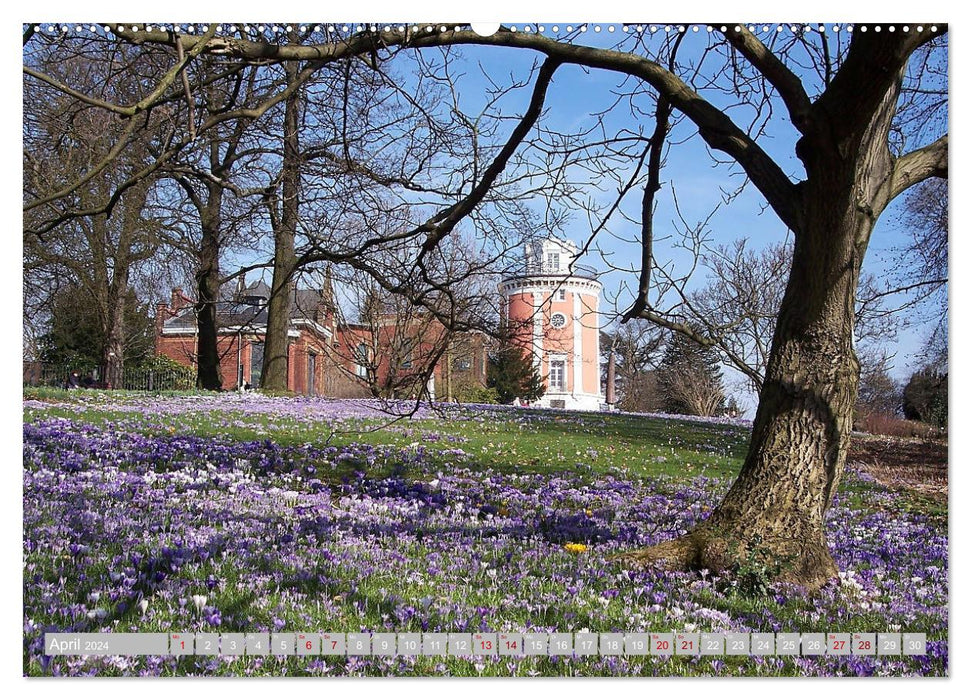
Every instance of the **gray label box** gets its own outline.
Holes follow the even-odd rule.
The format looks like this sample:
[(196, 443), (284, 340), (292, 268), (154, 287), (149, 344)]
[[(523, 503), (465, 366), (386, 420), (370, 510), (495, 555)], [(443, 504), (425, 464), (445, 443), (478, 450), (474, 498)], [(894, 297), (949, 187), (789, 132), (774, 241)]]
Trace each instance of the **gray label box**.
[(218, 634), (210, 633), (197, 633), (195, 636), (195, 650), (196, 655), (212, 655), (214, 656), (219, 654), (219, 645), (220, 639)]
[(751, 633), (751, 654), (755, 656), (770, 656), (775, 654), (775, 635), (772, 633)]
[(94, 656), (117, 655), (169, 655), (169, 634), (163, 633), (45, 633), (45, 654), (50, 655), (89, 655)]
[(472, 656), (472, 635), (468, 633), (448, 633), (448, 655), (453, 656)]
[(586, 656), (598, 654), (598, 633), (576, 633), (574, 636), (574, 653), (578, 656)]
[(516, 657), (524, 655), (523, 644), (523, 635), (516, 633), (498, 633), (498, 652), (500, 656), (511, 656)]
[(220, 653), (229, 656), (239, 656), (244, 654), (245, 646), (245, 636), (241, 633), (229, 633), (220, 635)]
[(448, 634), (444, 633), (424, 633), (422, 640), (422, 654), (425, 656), (443, 656), (447, 654), (448, 650)]
[(573, 635), (568, 633), (554, 633), (549, 635), (549, 654), (552, 656), (572, 656), (573, 652)]
[(372, 649), (372, 654), (378, 656), (394, 656), (396, 653), (396, 647), (397, 635), (394, 633), (374, 633), (371, 641)]
[(798, 633), (777, 633), (775, 637), (776, 655), (784, 656), (791, 655), (796, 655), (800, 654), (801, 646), (801, 635)]
[(651, 643), (651, 655), (669, 656), (674, 654), (674, 633), (651, 633), (650, 637)]
[(826, 652), (826, 641), (824, 633), (810, 633), (801, 635), (801, 654), (809, 656), (824, 655)]
[(618, 656), (623, 655), (624, 649), (624, 635), (620, 633), (601, 633), (599, 643), (600, 653), (604, 656)]
[(647, 633), (631, 633), (626, 635), (624, 640), (625, 654), (628, 656), (644, 656), (649, 654), (650, 648), (650, 635)]
[(826, 635), (827, 645), (827, 655), (834, 656), (846, 656), (850, 655), (851, 647), (851, 637), (850, 633), (830, 633)]
[(926, 634), (922, 633), (903, 633), (903, 655), (924, 655), (927, 653), (926, 644), (927, 646)]
[(853, 633), (852, 638), (852, 643), (851, 654), (859, 656), (868, 656), (875, 655), (877, 646), (876, 639), (876, 635), (872, 633)]
[(368, 656), (372, 655), (371, 637), (370, 633), (347, 633), (346, 638), (347, 654), (350, 656)]
[(334, 656), (345, 656), (347, 652), (346, 637), (344, 633), (338, 633), (329, 632), (321, 634), (321, 655)]
[(524, 653), (528, 656), (532, 656), (537, 655), (544, 656), (548, 655), (548, 649), (549, 635), (545, 633), (528, 633), (523, 636)]
[(902, 652), (901, 637), (901, 633), (877, 633), (877, 643), (878, 647), (877, 652), (879, 656), (892, 655), (900, 655)]
[(296, 654), (300, 656), (320, 655), (320, 638), (319, 634), (311, 633), (296, 633)]
[(192, 633), (172, 633), (170, 636), (170, 653), (174, 656), (178, 656), (195, 655), (195, 650), (194, 643), (195, 635)]
[(112, 647), (116, 649), (115, 654), (132, 656), (147, 655), (163, 655), (168, 653), (169, 647), (169, 635), (165, 633), (111, 633)]
[(295, 655), (296, 635), (293, 633), (275, 633), (271, 635), (271, 653), (275, 655)]
[(480, 656), (494, 656), (498, 655), (497, 633), (476, 633), (472, 635), (473, 649), (473, 654)]
[(700, 653), (700, 634), (694, 633), (679, 633), (675, 635), (675, 654), (678, 655), (694, 656)]
[(748, 656), (750, 653), (750, 639), (748, 633), (727, 633), (725, 636), (725, 653), (729, 656)]
[(397, 647), (399, 655), (410, 656), (416, 656), (421, 654), (422, 650), (422, 637), (421, 633), (399, 633), (397, 636)]
[(724, 634), (718, 633), (703, 633), (700, 637), (700, 643), (701, 655), (710, 656), (721, 656), (725, 654), (725, 638)]
[(245, 653), (249, 656), (264, 656), (269, 654), (270, 650), (270, 635), (267, 633), (249, 633), (245, 635)]

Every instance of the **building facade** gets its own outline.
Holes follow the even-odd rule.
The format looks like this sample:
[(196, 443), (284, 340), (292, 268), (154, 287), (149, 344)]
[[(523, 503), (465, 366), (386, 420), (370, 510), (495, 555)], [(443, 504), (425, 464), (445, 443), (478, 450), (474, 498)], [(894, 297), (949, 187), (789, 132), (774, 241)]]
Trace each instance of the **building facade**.
[(532, 355), (534, 365), (546, 383), (546, 394), (534, 404), (544, 407), (594, 411), (601, 409), (604, 400), (600, 384), (600, 346), (599, 305), (602, 288), (593, 271), (575, 264), (580, 252), (572, 241), (551, 237), (545, 240), (528, 243), (525, 250), (526, 259), (525, 274), (504, 279), (499, 286), (507, 319), (524, 350)]
[[(487, 345), (481, 333), (446, 334), (444, 326), (426, 314), (412, 310), (405, 316), (390, 313), (377, 315), (366, 323), (339, 323), (336, 315), (329, 281), (319, 290), (295, 289), (290, 299), (287, 360), (288, 390), (299, 395), (344, 398), (384, 397), (391, 398), (412, 398), (420, 395), (433, 400), (460, 398), (468, 387), (485, 386)], [(270, 289), (263, 281), (247, 286), (242, 282), (228, 294), (217, 305), (217, 345), (223, 389), (260, 388)], [(174, 289), (169, 304), (159, 304), (156, 310), (155, 351), (189, 367), (197, 367), (198, 327), (195, 302), (180, 289)]]
[[(217, 347), (224, 390), (243, 387), (259, 388), (267, 321), (267, 304), (271, 290), (264, 282), (258, 282), (248, 287), (240, 284), (234, 292), (218, 303), (217, 312), (218, 333)], [(288, 390), (298, 394), (312, 396), (325, 395), (329, 378), (327, 372), (330, 349), (334, 336), (334, 321), (324, 290), (294, 290), (290, 301), (288, 337)], [(173, 289), (170, 304), (160, 304), (156, 310), (156, 352), (192, 368), (197, 365), (197, 342), (198, 330), (195, 302), (180, 289)]]

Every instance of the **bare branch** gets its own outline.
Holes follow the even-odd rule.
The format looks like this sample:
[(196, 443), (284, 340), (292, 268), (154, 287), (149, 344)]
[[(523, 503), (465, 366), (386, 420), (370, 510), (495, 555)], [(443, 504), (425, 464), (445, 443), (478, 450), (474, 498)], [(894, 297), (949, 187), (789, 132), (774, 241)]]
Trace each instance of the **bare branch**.
[[(471, 30), (455, 30), (424, 32), (409, 27), (403, 32), (393, 29), (377, 32), (361, 32), (338, 44), (297, 45), (256, 42), (228, 37), (216, 37), (208, 46), (208, 52), (229, 55), (252, 61), (274, 61), (298, 60), (332, 62), (344, 57), (369, 54), (379, 48), (398, 46), (417, 48), (452, 45), (475, 44), (533, 49), (561, 62), (625, 73), (645, 81), (667, 98), (673, 106), (697, 125), (701, 136), (708, 145), (729, 155), (738, 162), (788, 228), (797, 229), (799, 191), (773, 159), (723, 111), (703, 98), (675, 74), (654, 61), (627, 52), (569, 44), (535, 33), (513, 32), (504, 28), (486, 38)], [(161, 31), (145, 32), (118, 27), (115, 33), (121, 38), (136, 44), (153, 43), (172, 45), (173, 39), (170, 33)], [(193, 38), (187, 35), (183, 40), (188, 48), (194, 45)]]
[[(151, 93), (130, 108), (133, 116), (145, 110), (154, 104), (158, 98), (162, 96), (191, 61), (204, 51), (215, 30), (215, 26), (211, 26), (204, 36), (195, 38), (192, 49), (165, 74)], [(125, 129), (123, 135), (100, 163), (75, 182), (47, 196), (24, 205), (23, 210), (28, 211), (66, 196), (89, 182), (107, 167), (124, 149), (127, 144), (128, 137), (134, 132), (136, 121), (131, 119)]]
[(737, 25), (740, 31), (736, 31), (736, 24), (723, 33), (728, 43), (742, 54), (764, 77), (779, 93), (789, 112), (793, 124), (801, 133), (808, 112), (811, 106), (810, 100), (803, 87), (802, 81), (756, 37), (743, 25)]
[[(186, 71), (182, 71), (181, 74), (182, 83), (185, 96), (188, 113), (187, 119), (189, 131), (190, 141), (195, 140), (196, 136), (194, 110), (194, 103), (192, 98), (188, 76)], [(176, 41), (178, 61), (183, 63), (185, 55), (181, 37), (177, 36)]]
[(946, 134), (932, 143), (898, 158), (894, 163), (890, 181), (890, 190), (888, 202), (892, 200), (908, 188), (931, 177), (948, 178), (948, 135)]

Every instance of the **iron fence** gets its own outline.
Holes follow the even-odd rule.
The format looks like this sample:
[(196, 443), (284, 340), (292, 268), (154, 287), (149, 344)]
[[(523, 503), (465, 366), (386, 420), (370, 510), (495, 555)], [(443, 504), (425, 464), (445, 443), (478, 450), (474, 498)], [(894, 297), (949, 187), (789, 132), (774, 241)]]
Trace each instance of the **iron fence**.
[[(125, 368), (123, 375), (123, 389), (138, 391), (157, 391), (190, 390), (195, 387), (195, 372), (191, 367), (158, 369), (152, 368)], [(75, 366), (54, 366), (24, 362), (24, 386), (45, 386), (67, 388), (72, 385), (71, 376), (73, 372), (77, 372), (78, 376), (77, 384), (82, 388), (106, 388), (97, 368), (83, 368)]]

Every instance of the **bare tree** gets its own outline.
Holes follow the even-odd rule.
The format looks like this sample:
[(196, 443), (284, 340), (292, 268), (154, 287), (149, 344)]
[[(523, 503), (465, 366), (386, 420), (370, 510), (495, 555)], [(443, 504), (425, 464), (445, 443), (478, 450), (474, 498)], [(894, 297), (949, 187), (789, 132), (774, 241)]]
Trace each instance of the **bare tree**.
[(720, 415), (725, 409), (726, 401), (718, 355), (714, 348), (698, 345), (688, 334), (670, 333), (666, 341), (664, 354), (659, 363), (655, 375), (664, 411), (671, 413), (704, 416)]
[(890, 375), (892, 356), (873, 347), (859, 352), (861, 368), (860, 383), (855, 411), (857, 419), (864, 418), (869, 415), (896, 416), (901, 410), (902, 398), (900, 388)]
[[(25, 102), (24, 202), (46, 202), (43, 206), (29, 207), (24, 215), (24, 251), (25, 291), (35, 304), (47, 306), (63, 283), (78, 285), (95, 308), (104, 341), (101, 365), (108, 386), (122, 387), (125, 351), (125, 309), (131, 302), (131, 287), (140, 266), (156, 254), (159, 244), (159, 222), (142, 217), (154, 183), (150, 178), (131, 179), (149, 162), (152, 143), (164, 127), (160, 120), (147, 119), (133, 134), (113, 116), (87, 107), (83, 100), (63, 93), (48, 85), (33, 86), (37, 99)], [(33, 65), (60, 79), (73, 78), (93, 91), (112, 69), (106, 53), (95, 51), (66, 60), (54, 53), (40, 51), (32, 56)], [(135, 52), (124, 52), (114, 58), (124, 66), (123, 77), (113, 88), (118, 96), (135, 95), (141, 89), (140, 72), (146, 68)], [(120, 137), (129, 139), (126, 158), (101, 164), (103, 157)], [(112, 198), (111, 209), (101, 210), (98, 203)], [(67, 216), (70, 210), (87, 211), (85, 216)], [(73, 188), (72, 184), (83, 179), (83, 186)], [(67, 195), (51, 198), (66, 189)]]
[[(746, 239), (738, 239), (731, 244), (709, 245), (706, 238), (696, 238), (697, 230), (691, 229), (681, 246), (697, 259), (697, 267), (708, 276), (706, 285), (696, 292), (687, 290), (692, 279), (674, 277), (659, 269), (664, 292), (675, 298), (669, 310), (653, 309), (654, 323), (686, 335), (702, 347), (711, 347), (718, 350), (725, 365), (733, 367), (746, 377), (750, 389), (756, 393), (761, 390), (769, 360), (774, 329), (786, 288), (786, 275), (792, 263), (793, 248), (790, 242), (772, 243), (759, 251), (751, 250)], [(906, 319), (899, 308), (889, 308), (883, 303), (888, 295), (882, 292), (874, 275), (861, 273), (854, 332), (856, 344), (878, 341), (884, 343), (893, 340)]]
[(614, 380), (618, 398), (616, 405), (621, 410), (633, 412), (653, 412), (662, 410), (659, 388), (654, 371), (660, 358), (664, 340), (663, 333), (647, 321), (636, 319), (602, 333), (601, 348), (608, 360), (608, 367), (612, 356), (614, 363)]
[[(198, 332), (196, 345), (197, 387), (209, 390), (219, 390), (224, 386), (220, 368), (221, 356), (218, 345), (221, 288), (226, 280), (221, 265), (226, 249), (240, 245), (244, 223), (253, 224), (252, 205), (244, 201), (255, 186), (239, 173), (257, 165), (263, 153), (261, 145), (251, 133), (251, 119), (216, 122), (198, 135), (192, 149), (187, 148), (169, 154), (159, 168), (159, 176), (174, 182), (179, 189), (157, 199), (156, 207), (167, 220), (165, 243), (183, 254), (191, 268), (196, 294), (195, 312)], [(195, 74), (199, 88), (185, 97), (191, 101), (180, 105), (191, 125), (198, 118), (205, 120), (239, 107), (259, 105), (263, 88), (254, 68), (227, 71), (214, 64), (211, 56), (197, 62)]]

